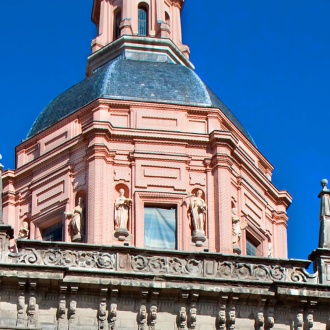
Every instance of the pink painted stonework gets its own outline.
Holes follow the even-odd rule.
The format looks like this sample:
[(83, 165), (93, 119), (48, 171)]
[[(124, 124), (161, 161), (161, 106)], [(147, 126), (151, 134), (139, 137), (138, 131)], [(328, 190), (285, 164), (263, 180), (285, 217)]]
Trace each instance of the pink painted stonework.
[(287, 211), (292, 199), (288, 192), (278, 190), (271, 182), (273, 167), (260, 152), (251, 136), (235, 116), (196, 74), (190, 61), (188, 47), (182, 44), (180, 13), (185, 0), (93, 0), (92, 19), (97, 28), (97, 36), (92, 42), (92, 52), (87, 61), (86, 78), (55, 98), (38, 116), (24, 141), (16, 149), (16, 170), (4, 172), (0, 163), (0, 206), (2, 196), (3, 218), (0, 211), (0, 265), (1, 284), (0, 307), (0, 329), (87, 330), (167, 330), (171, 329), (194, 330), (330, 329), (329, 317), (330, 251), (329, 247), (330, 197), (327, 180), (322, 180), (319, 248), (309, 256), (314, 265), (314, 274), (307, 273), (310, 261), (287, 259)]
[[(105, 67), (112, 74), (104, 88), (113, 88), (111, 92), (93, 98), (73, 111), (68, 112), (50, 125), (45, 124), (17, 147), (17, 170), (4, 172), (4, 221), (14, 227), (15, 233), (28, 224), (29, 240), (60, 240), (66, 242), (76, 241), (106, 245), (130, 245), (138, 248), (153, 247), (191, 251), (203, 251), (282, 258), (287, 258), (287, 209), (291, 202), (291, 196), (285, 191), (279, 191), (271, 182), (273, 167), (258, 150), (253, 141), (239, 124), (225, 110), (225, 106), (211, 100), (215, 97), (192, 71), (193, 66), (188, 59), (189, 49), (182, 44), (180, 14), (183, 1), (136, 1), (120, 0), (114, 1), (94, 0), (92, 18), (99, 33), (92, 43), (92, 54), (89, 58), (86, 82), (95, 80)], [(164, 80), (155, 93), (145, 91), (151, 84), (152, 73), (137, 81), (130, 77), (132, 85), (125, 87), (126, 97), (119, 88), (121, 80), (133, 73), (135, 63), (153, 68), (160, 77), (169, 70), (180, 70), (192, 80), (182, 84), (197, 84), (199, 91), (192, 87), (193, 93), (208, 101), (197, 101), (188, 97), (185, 90), (174, 90), (178, 84)], [(120, 191), (132, 202), (128, 208), (126, 230), (123, 235), (117, 232), (124, 230), (116, 225), (116, 201)], [(207, 206), (203, 212), (203, 229), (196, 230), (196, 211), (192, 212), (191, 200), (199, 193)], [(235, 226), (241, 230), (240, 239), (233, 240), (232, 208), (236, 210), (237, 218)], [(83, 204), (78, 231), (73, 212), (79, 201)], [(131, 89), (139, 88), (137, 97)], [(112, 78), (118, 69), (118, 78)], [(175, 79), (182, 79), (175, 72)], [(161, 235), (165, 230), (167, 237)], [(204, 102), (213, 102), (211, 106)]]

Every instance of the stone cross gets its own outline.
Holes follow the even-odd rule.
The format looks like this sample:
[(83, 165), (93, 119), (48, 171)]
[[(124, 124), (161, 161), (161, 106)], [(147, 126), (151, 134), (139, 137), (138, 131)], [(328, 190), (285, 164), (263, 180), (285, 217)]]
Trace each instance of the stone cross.
[[(2, 180), (2, 174), (4, 170), (4, 166), (0, 163), (0, 224), (3, 224), (3, 219), (2, 202), (2, 193), (3, 189)], [(0, 156), (0, 162), (2, 158), (2, 157), (1, 153)]]

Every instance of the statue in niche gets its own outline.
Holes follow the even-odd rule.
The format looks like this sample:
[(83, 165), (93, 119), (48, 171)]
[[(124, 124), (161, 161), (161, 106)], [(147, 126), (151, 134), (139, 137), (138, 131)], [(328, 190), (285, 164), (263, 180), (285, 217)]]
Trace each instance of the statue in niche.
[(236, 208), (232, 208), (232, 238), (233, 248), (233, 252), (239, 254), (241, 253), (241, 250), (239, 246), (240, 239), (242, 234), (241, 230), (241, 226), (240, 219), (237, 214), (237, 210)]
[(25, 221), (23, 221), (22, 224), (22, 226), (19, 231), (18, 235), (18, 239), (28, 239), (29, 237), (29, 223)]
[(122, 228), (120, 229), (125, 229), (127, 230), (128, 219), (129, 213), (129, 209), (131, 205), (133, 199), (129, 199), (124, 196), (125, 191), (123, 190), (125, 189), (120, 189), (119, 192), (119, 197), (116, 199), (115, 204), (115, 228), (117, 229)]
[(65, 213), (67, 217), (71, 219), (70, 222), (70, 227), (72, 238), (72, 242), (81, 241), (83, 237), (82, 228), (84, 224), (84, 211), (83, 200), (80, 196), (78, 199), (78, 205), (74, 208), (72, 212)]
[(125, 192), (124, 189), (120, 189), (119, 192), (119, 197), (116, 199), (115, 204), (115, 237), (120, 241), (125, 241), (126, 239), (129, 235), (128, 228), (129, 210), (131, 206), (132, 202), (132, 199), (126, 198), (124, 195)]
[(195, 246), (201, 247), (206, 240), (205, 231), (205, 222), (207, 206), (205, 202), (202, 198), (202, 190), (198, 190), (196, 194), (197, 195), (189, 195), (189, 193), (187, 198), (190, 198), (190, 213), (192, 218), (193, 226), (193, 230), (192, 241), (197, 245)]
[(320, 248), (330, 248), (330, 190), (327, 188), (328, 182), (325, 178), (321, 182), (322, 190), (319, 194), (318, 196), (321, 200), (320, 211), (320, 219), (321, 223), (320, 224), (319, 245)]
[(202, 191), (198, 190), (195, 197), (194, 196), (191, 203), (192, 215), (194, 223), (194, 228), (196, 231), (205, 232), (205, 222), (206, 212), (207, 206), (205, 202), (202, 198)]

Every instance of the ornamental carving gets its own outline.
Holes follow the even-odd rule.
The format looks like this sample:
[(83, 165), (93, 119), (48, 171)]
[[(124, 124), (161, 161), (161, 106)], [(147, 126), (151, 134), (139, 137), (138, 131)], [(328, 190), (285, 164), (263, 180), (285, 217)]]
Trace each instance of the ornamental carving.
[(132, 270), (140, 272), (148, 272), (161, 274), (186, 275), (202, 275), (202, 262), (198, 260), (192, 259), (184, 259), (164, 257), (156, 257), (136, 256), (132, 256)]
[(89, 268), (114, 269), (115, 259), (115, 254), (96, 252), (76, 251), (66, 250), (65, 251), (52, 249), (43, 251), (38, 251), (34, 249), (26, 249), (17, 254), (10, 254), (11, 258), (17, 262), (14, 263), (23, 264), (33, 264), (51, 266), (59, 266), (74, 267)]
[(174, 276), (208, 278), (227, 280), (271, 282), (276, 281), (282, 282), (307, 283), (317, 283), (317, 276), (309, 274), (303, 267), (287, 267), (281, 266), (281, 262), (268, 264), (266, 259), (262, 259), (263, 263), (253, 262), (247, 262), (241, 257), (236, 260), (241, 262), (235, 262), (235, 259), (230, 260), (223, 258), (216, 260), (211, 260), (199, 255), (193, 256), (173, 254), (169, 252), (167, 255), (157, 256), (148, 253), (138, 254), (141, 251), (120, 252), (112, 247), (101, 251), (68, 250), (66, 245), (66, 249), (47, 249), (25, 247), (18, 253), (8, 253), (8, 260), (15, 264), (38, 265), (57, 267), (83, 268), (90, 269), (100, 269), (112, 271), (131, 271), (135, 273), (146, 273), (158, 275), (170, 275)]

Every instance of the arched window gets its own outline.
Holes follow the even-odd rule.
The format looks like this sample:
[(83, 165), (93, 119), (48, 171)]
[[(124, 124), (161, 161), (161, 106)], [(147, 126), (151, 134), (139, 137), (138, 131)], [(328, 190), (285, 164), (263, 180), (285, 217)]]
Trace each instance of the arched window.
[(138, 35), (141, 36), (147, 36), (148, 34), (148, 10), (143, 6), (142, 6), (138, 8)]
[(168, 13), (169, 12), (165, 12), (165, 19), (166, 25), (167, 23), (170, 27), (170, 17)]
[(121, 16), (122, 18), (121, 10), (120, 10), (116, 12), (114, 18), (114, 40), (118, 39), (120, 36), (120, 24), (122, 19)]

